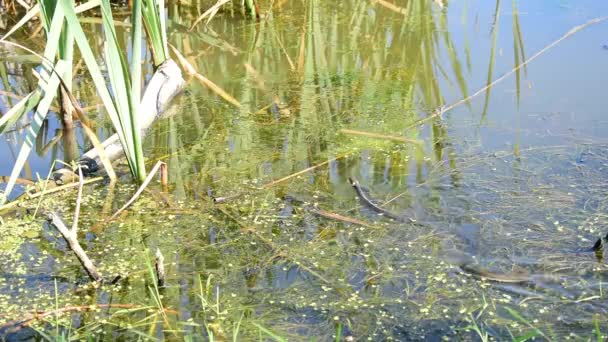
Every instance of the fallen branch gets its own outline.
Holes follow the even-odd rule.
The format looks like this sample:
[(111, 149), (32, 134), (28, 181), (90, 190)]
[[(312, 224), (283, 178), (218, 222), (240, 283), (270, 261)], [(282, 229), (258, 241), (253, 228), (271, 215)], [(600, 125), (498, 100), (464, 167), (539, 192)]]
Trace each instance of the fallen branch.
[(103, 280), (102, 276), (98, 272), (95, 266), (86, 253), (82, 248), (77, 239), (77, 231), (72, 229), (67, 228), (67, 227), (61, 218), (54, 212), (50, 212), (50, 222), (61, 234), (68, 244), (70, 248), (75, 254), (81, 264), (87, 273), (90, 279), (94, 281), (99, 282)]
[[(72, 250), (87, 273), (90, 279), (96, 282), (100, 282), (103, 281), (103, 277), (99, 273), (93, 263), (79, 243), (78, 240), (78, 222), (82, 200), (82, 194), (84, 183), (84, 179), (81, 167), (78, 168), (79, 184), (78, 193), (74, 215), (73, 223), (71, 229), (66, 226), (66, 225), (57, 213), (53, 212), (49, 214), (50, 223), (59, 231), (68, 244), (70, 249)], [(113, 279), (110, 283), (114, 283), (120, 279), (120, 276)]]

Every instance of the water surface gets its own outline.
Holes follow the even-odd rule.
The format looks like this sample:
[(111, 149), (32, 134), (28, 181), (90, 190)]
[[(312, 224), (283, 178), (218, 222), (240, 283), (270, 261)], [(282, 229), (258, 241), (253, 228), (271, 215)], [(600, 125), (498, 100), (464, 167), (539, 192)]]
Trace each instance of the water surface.
[[(70, 316), (75, 334), (95, 333), (132, 338), (139, 334), (176, 339), (181, 336), (272, 337), (329, 340), (338, 335), (364, 340), (514, 339), (524, 337), (551, 340), (605, 338), (608, 303), (604, 294), (606, 267), (601, 257), (585, 251), (608, 232), (606, 211), (608, 123), (605, 117), (608, 52), (605, 48), (607, 23), (596, 24), (574, 34), (489, 90), (421, 125), (419, 120), (478, 91), (565, 34), (574, 27), (608, 13), (608, 5), (597, 1), (526, 2), (488, 1), (435, 2), (335, 1), (312, 0), (263, 3), (264, 18), (256, 23), (228, 10), (220, 12), (210, 23), (188, 30), (202, 9), (169, 4), (170, 40), (198, 70), (238, 100), (240, 108), (228, 103), (193, 79), (176, 103), (176, 114), (158, 122), (146, 140), (147, 157), (168, 162), (171, 192), (164, 196), (154, 187), (118, 222), (101, 225), (97, 222), (123, 204), (134, 187), (107, 190), (103, 184), (89, 189), (81, 224), (87, 248), (104, 272), (132, 274), (119, 288), (107, 288), (61, 299), (67, 303), (122, 303), (149, 305), (156, 309), (120, 313), (112, 310)], [(51, 228), (37, 221), (3, 233), (16, 241), (0, 250), (9, 257), (1, 265), (0, 297), (11, 319), (36, 305), (54, 305), (55, 280), (61, 292), (73, 293), (85, 276)], [(52, 115), (35, 154), (31, 157), (23, 178), (47, 173), (54, 158), (71, 159), (61, 139), (45, 149), (62, 127)], [(146, 270), (146, 252), (159, 246), (168, 261), (169, 286), (162, 293), (162, 306), (174, 310), (162, 317)], [(457, 266), (463, 260), (501, 275), (522, 267), (532, 276), (524, 285), (478, 280)], [(4, 92), (25, 94), (30, 65), (6, 60), (1, 65)], [(417, 221), (396, 222), (380, 215), (360, 202), (347, 178), (354, 176), (377, 202), (389, 210)], [(0, 175), (8, 175), (23, 136), (16, 130), (0, 148)], [(78, 98), (89, 106), (97, 103), (83, 73)], [(356, 225), (318, 215), (319, 209), (362, 221)], [(78, 130), (73, 155), (90, 147)], [(65, 218), (70, 217), (75, 193), (65, 193)], [(109, 123), (99, 114), (99, 133), (108, 137)], [(209, 196), (235, 196), (229, 202), (213, 205)], [(12, 101), (3, 96), (0, 111), (5, 113)], [(373, 137), (352, 134), (353, 130), (377, 135)], [(27, 238), (29, 230), (40, 231), (37, 237)], [(402, 138), (420, 140), (420, 144), (404, 142)], [(100, 27), (91, 23), (92, 37)]]

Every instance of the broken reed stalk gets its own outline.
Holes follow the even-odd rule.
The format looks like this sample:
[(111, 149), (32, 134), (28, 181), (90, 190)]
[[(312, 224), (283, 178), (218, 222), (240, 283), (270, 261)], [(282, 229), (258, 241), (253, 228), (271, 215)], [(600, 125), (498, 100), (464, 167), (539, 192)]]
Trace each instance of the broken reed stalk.
[[(59, 186), (46, 190), (41, 191), (33, 194), (25, 194), (25, 200), (29, 200), (33, 199), (49, 194), (51, 194), (65, 190), (78, 186), (80, 182), (73, 182)], [(0, 212), (3, 212), (18, 205), (22, 201), (18, 200), (14, 200), (0, 207)], [(84, 185), (98, 182), (104, 180), (104, 177), (96, 177), (94, 178), (88, 179), (84, 181)], [(55, 183), (49, 182), (49, 185)]]
[(50, 212), (50, 222), (61, 234), (68, 244), (70, 248), (74, 253), (83, 267), (86, 271), (91, 280), (99, 282), (104, 280), (98, 272), (95, 266), (79, 243), (77, 238), (78, 224), (78, 218), (80, 209), (82, 194), (82, 189), (84, 184), (81, 169), (79, 168), (79, 174), (80, 178), (78, 194), (74, 218), (72, 227), (70, 230), (56, 212)]
[(155, 267), (157, 279), (157, 283), (158, 287), (164, 287), (165, 283), (165, 276), (164, 261), (164, 257), (159, 248), (157, 247), (155, 254)]
[(126, 204), (113, 214), (111, 218), (109, 219), (111, 220), (115, 218), (123, 211), (127, 208), (137, 199), (152, 180), (155, 175), (163, 164), (165, 164), (164, 162), (160, 161), (159, 160), (150, 172), (142, 184), (136, 192)]
[(188, 75), (194, 77), (205, 86), (222, 98), (236, 107), (241, 109), (241, 104), (233, 97), (217, 85), (199, 73), (197, 71), (192, 65), (181, 53), (177, 48), (170, 44), (169, 45), (177, 57), (178, 60)]
[(386, 1), (382, 0), (371, 0), (372, 4), (373, 4), (377, 3), (386, 8), (390, 10), (400, 14), (407, 15), (407, 10), (404, 8), (398, 6)]
[(309, 211), (316, 215), (326, 218), (352, 224), (363, 226), (369, 228), (373, 227), (370, 224), (355, 218), (350, 217), (320, 209), (313, 209)]
[(95, 266), (79, 243), (77, 234), (78, 230), (78, 221), (82, 199), (82, 192), (84, 184), (84, 181), (81, 168), (78, 168), (79, 178), (79, 184), (78, 193), (72, 228), (68, 228), (56, 212), (50, 212), (50, 219), (51, 223), (61, 234), (84, 268), (91, 279), (98, 282), (104, 280), (98, 272)]
[(160, 174), (162, 190), (164, 192), (168, 192), (168, 169), (166, 163), (162, 163), (160, 167)]
[(229, 0), (218, 0), (215, 5), (211, 7), (195, 20), (195, 21), (190, 28), (189, 31), (192, 32), (198, 23), (202, 21), (203, 19), (207, 18), (206, 24), (208, 24), (219, 10), (222, 6), (231, 1)]
[[(272, 187), (277, 184), (284, 182), (293, 178), (309, 172), (328, 164), (332, 162), (346, 157), (352, 153), (346, 153), (325, 161), (302, 170), (292, 174), (271, 182), (265, 184), (258, 189), (257, 190), (267, 189)], [(227, 196), (213, 198), (213, 202), (217, 204), (226, 202), (235, 199), (245, 194), (242, 192), (238, 192), (238, 193)]]
[(366, 137), (397, 141), (397, 142), (410, 143), (418, 145), (422, 145), (423, 143), (421, 140), (402, 137), (398, 136), (394, 136), (381, 134), (362, 131), (349, 129), (341, 129), (339, 132), (344, 134), (364, 136)]
[(432, 120), (437, 117), (441, 117), (443, 113), (467, 102), (473, 98), (478, 96), (505, 79), (543, 54), (569, 37), (582, 30), (592, 25), (608, 20), (608, 16), (592, 19), (583, 24), (576, 26), (571, 29), (558, 39), (541, 49), (532, 56), (515, 67), (500, 77), (483, 87), (473, 94), (449, 105), (438, 108), (430, 115), (407, 127), (406, 130), (413, 128)]

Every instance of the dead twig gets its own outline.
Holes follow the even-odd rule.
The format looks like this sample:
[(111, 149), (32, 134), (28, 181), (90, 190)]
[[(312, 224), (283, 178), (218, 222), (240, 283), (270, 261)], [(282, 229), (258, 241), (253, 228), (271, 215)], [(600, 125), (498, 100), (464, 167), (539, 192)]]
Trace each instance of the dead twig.
[(309, 172), (326, 165), (332, 162), (350, 155), (350, 153), (347, 153), (331, 159), (325, 161), (302, 170), (274, 181), (273, 181), (262, 186), (263, 189), (269, 188), (279, 183), (280, 183)]
[(179, 62), (185, 70), (187, 74), (194, 77), (216, 94), (221, 97), (228, 102), (232, 104), (237, 108), (241, 108), (241, 104), (233, 97), (225, 91), (210, 80), (205, 77), (199, 73), (197, 71), (192, 65), (173, 45), (169, 45), (177, 57)]
[(74, 216), (72, 227), (70, 230), (56, 212), (50, 212), (50, 222), (62, 235), (68, 244), (70, 248), (75, 254), (78, 259), (90, 278), (94, 281), (98, 282), (104, 280), (98, 272), (95, 266), (81, 246), (78, 241), (77, 235), (78, 227), (78, 219), (80, 211), (82, 196), (82, 191), (84, 183), (81, 167), (78, 168), (79, 176), (79, 185), (78, 194)]
[[(293, 178), (309, 172), (326, 165), (332, 162), (346, 157), (352, 153), (347, 153), (325, 161), (302, 170), (279, 179), (265, 184), (261, 186), (258, 190), (267, 189), (272, 187), (277, 184), (284, 182)], [(222, 197), (217, 197), (213, 199), (214, 203), (223, 203), (241, 196), (245, 194), (242, 192)]]

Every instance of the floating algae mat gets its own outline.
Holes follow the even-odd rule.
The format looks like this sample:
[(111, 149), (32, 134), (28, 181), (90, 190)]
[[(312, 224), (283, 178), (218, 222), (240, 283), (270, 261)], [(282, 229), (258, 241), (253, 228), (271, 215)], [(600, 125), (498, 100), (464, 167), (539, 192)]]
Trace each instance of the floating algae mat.
[[(604, 50), (606, 21), (570, 30), (608, 12), (606, 3), (587, 1), (548, 4), (516, 2), (344, 1), (259, 1), (263, 16), (255, 22), (226, 4), (206, 26), (203, 21), (190, 29), (200, 14), (215, 3), (169, 5), (169, 40), (199, 71), (239, 102), (229, 103), (193, 79), (175, 104), (174, 115), (157, 121), (144, 141), (149, 168), (157, 159), (167, 162), (169, 174), (168, 192), (155, 181), (116, 220), (109, 219), (136, 192), (136, 185), (125, 175), (113, 187), (104, 180), (84, 187), (77, 239), (105, 280), (122, 276), (116, 283), (93, 284), (64, 239), (45, 218), (53, 210), (71, 227), (78, 189), (73, 188), (22, 202), (3, 215), (0, 230), (0, 336), (5, 339), (178, 340), (434, 341), (447, 340), (605, 340), (608, 336), (608, 300), (604, 288), (608, 282), (608, 126), (605, 93), (608, 56)], [(53, 116), (46, 121), (22, 179), (44, 178), (54, 159), (67, 159), (67, 133)], [(30, 77), (31, 64), (0, 60), (1, 93), (21, 94)], [(0, 137), (0, 156), (10, 162), (24, 140), (28, 122), (19, 122), (15, 130)], [(93, 108), (98, 102), (83, 72), (79, 100)], [(164, 254), (165, 286), (157, 286), (155, 250)], [(91, 147), (77, 128), (71, 146), (81, 153)], [(104, 113), (90, 112), (103, 136), (110, 135)], [(85, 27), (93, 35), (101, 28), (92, 16)], [(12, 101), (0, 96), (0, 113), (5, 114)], [(10, 175), (11, 163), (0, 163), (0, 175)], [(508, 77), (470, 98), (479, 90), (507, 73)], [(557, 44), (539, 55), (535, 54), (556, 40)], [(34, 35), (31, 46), (45, 45)], [(117, 32), (128, 42), (129, 30)], [(513, 68), (534, 56), (533, 61), (517, 69)], [(20, 192), (31, 191), (31, 185), (23, 184)], [(459, 103), (443, 112), (435, 109)]]
[[(335, 183), (307, 184), (304, 180), (296, 181), (279, 197), (275, 191), (252, 191), (224, 204), (212, 204), (208, 200), (182, 201), (169, 198), (169, 204), (158, 205), (159, 198), (149, 194), (140, 199), (125, 217), (98, 230), (88, 231), (82, 241), (104, 275), (122, 274), (126, 279), (117, 285), (92, 286), (59, 235), (39, 218), (27, 224), (10, 218), (3, 227), (3, 254), (1, 287), (4, 323), (19, 322), (27, 312), (53, 312), (63, 308), (75, 308), (57, 317), (53, 313), (32, 322), (37, 329), (60, 327), (61, 332), (77, 339), (88, 335), (134, 338), (139, 335), (169, 339), (208, 335), (256, 339), (258, 335), (300, 339), (303, 335), (325, 340), (335, 335), (403, 340), (485, 336), (500, 338), (524, 336), (553, 339), (562, 336), (584, 337), (595, 336), (594, 328), (608, 308), (601, 289), (608, 271), (604, 261), (585, 249), (606, 231), (607, 218), (602, 211), (607, 199), (601, 193), (603, 176), (608, 172), (608, 145), (585, 145), (586, 160), (580, 163), (580, 153), (555, 147), (523, 152), (519, 159), (510, 153), (459, 157), (457, 164), (462, 166), (458, 184), (454, 184), (453, 174), (430, 167), (427, 182), (418, 185), (415, 198), (427, 209), (414, 224), (388, 219), (364, 207), (344, 178)], [(156, 289), (149, 268), (152, 256), (150, 246), (161, 248), (166, 257), (167, 287)], [(83, 219), (102, 212), (106, 190), (99, 186), (85, 190)], [(359, 220), (361, 224), (349, 223), (316, 214), (320, 209)], [(381, 193), (371, 180), (366, 180), (375, 199), (387, 199), (400, 193)], [(71, 199), (61, 204), (45, 199), (41, 206), (59, 206), (69, 213)], [(529, 276), (512, 282), (513, 267), (524, 268)], [(361, 163), (357, 154), (340, 164)], [(84, 219), (81, 226), (95, 227), (95, 220)], [(390, 209), (398, 213), (401, 205), (393, 204)], [(459, 267), (465, 254), (467, 267)], [(481, 178), (482, 169), (493, 170)]]

